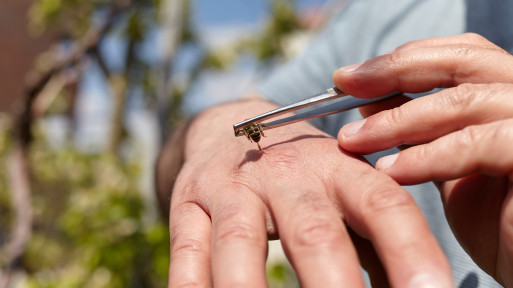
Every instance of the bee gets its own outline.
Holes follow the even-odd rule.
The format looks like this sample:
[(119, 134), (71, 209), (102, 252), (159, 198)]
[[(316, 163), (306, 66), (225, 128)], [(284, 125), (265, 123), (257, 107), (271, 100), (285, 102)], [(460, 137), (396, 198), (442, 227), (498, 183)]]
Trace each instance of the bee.
[(264, 135), (261, 125), (260, 125), (256, 123), (252, 123), (247, 126), (243, 128), (244, 135), (247, 137), (250, 142), (255, 142), (257, 145), (260, 151), (262, 150), (258, 142), (260, 141), (262, 135), (263, 137)]

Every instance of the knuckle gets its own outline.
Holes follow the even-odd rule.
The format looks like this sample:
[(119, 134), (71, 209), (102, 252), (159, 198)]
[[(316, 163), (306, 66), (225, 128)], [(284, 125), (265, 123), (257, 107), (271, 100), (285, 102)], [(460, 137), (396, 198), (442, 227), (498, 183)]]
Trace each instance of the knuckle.
[(206, 190), (202, 187), (204, 186), (201, 181), (192, 181), (189, 179), (180, 179), (180, 177), (173, 188), (171, 199), (172, 202), (181, 203), (195, 202), (197, 199), (201, 199), (205, 197), (201, 194), (204, 194)]
[(214, 218), (213, 216), (215, 230), (213, 230), (213, 239), (216, 243), (227, 244), (242, 242), (259, 243), (262, 241), (264, 236), (259, 234), (256, 228), (249, 223), (245, 216), (245, 212), (242, 208), (235, 204), (220, 207), (214, 213)]
[(257, 244), (262, 243), (263, 239), (256, 230), (251, 226), (245, 223), (239, 222), (235, 222), (226, 225), (222, 225), (218, 227), (215, 233), (214, 240), (217, 244), (228, 245), (241, 242)]
[(364, 198), (361, 211), (366, 211), (362, 213), (365, 217), (372, 219), (377, 214), (387, 211), (400, 209), (408, 207), (412, 205), (413, 201), (410, 195), (406, 191), (397, 189), (397, 187), (388, 187), (384, 186), (382, 187), (374, 187), (374, 189), (369, 189)]
[(429, 161), (432, 157), (433, 149), (431, 145), (418, 145), (420, 146), (416, 146), (414, 157), (418, 160), (416, 161)]
[(464, 43), (453, 44), (452, 51), (455, 57), (466, 59), (475, 57), (476, 51), (475, 46)]
[(385, 59), (385, 64), (390, 67), (394, 67), (403, 65), (404, 63), (404, 54), (400, 51), (402, 50), (396, 50), (392, 52), (392, 53), (384, 55)]
[(204, 190), (203, 187), (207, 187), (208, 183), (213, 181), (213, 178), (211, 174), (203, 173), (198, 173), (197, 164), (186, 163), (182, 169), (176, 180), (175, 184), (173, 188), (173, 194), (178, 193), (184, 195), (194, 195), (200, 193)]
[(342, 239), (340, 223), (337, 221), (332, 221), (326, 218), (316, 217), (301, 221), (293, 236), (295, 241), (294, 242), (297, 246), (302, 247), (326, 246), (331, 247), (340, 245)]
[[(389, 110), (386, 115), (387, 115), (386, 120), (389, 124), (396, 124), (405, 123), (406, 120), (407, 122), (407, 117), (402, 107), (396, 107), (394, 108)], [(393, 126), (392, 126), (390, 127), (395, 127)]]
[(170, 254), (172, 259), (179, 258), (185, 256), (189, 256), (206, 255), (206, 251), (202, 244), (199, 240), (191, 238), (185, 239), (179, 239), (179, 237), (171, 236), (171, 249)]
[(179, 179), (178, 179), (177, 183), (174, 188), (174, 192), (176, 191), (177, 193), (191, 195), (189, 194), (194, 194), (198, 193), (201, 189), (201, 186), (199, 182), (195, 181), (190, 181)]
[(451, 108), (458, 111), (464, 111), (474, 104), (476, 99), (475, 90), (475, 86), (471, 84), (465, 84), (467, 83), (456, 86), (454, 89), (449, 90), (453, 93), (449, 93), (445, 98)]
[(481, 130), (478, 126), (472, 125), (474, 126), (468, 126), (461, 130), (459, 134), (456, 138), (458, 148), (466, 151), (470, 151), (474, 149), (475, 149), (476, 145), (480, 143), (481, 142), (483, 138), (483, 134)]
[(476, 33), (470, 32), (463, 34), (463, 37), (469, 42), (467, 43), (471, 43), (476, 46), (479, 47), (492, 50), (506, 55), (511, 55), (510, 53), (493, 43), (483, 36)]

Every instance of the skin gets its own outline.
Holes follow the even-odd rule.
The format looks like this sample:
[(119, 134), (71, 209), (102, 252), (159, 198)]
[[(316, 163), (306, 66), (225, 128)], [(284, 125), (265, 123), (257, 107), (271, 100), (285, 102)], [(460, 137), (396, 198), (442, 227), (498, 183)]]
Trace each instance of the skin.
[(377, 57), (361, 64), (342, 68), (334, 73), (334, 82), (339, 89), (358, 97), (373, 97), (397, 90), (414, 93), (428, 91), (438, 87), (447, 87), (445, 90), (412, 100), (403, 97), (361, 108), (362, 114), (369, 118), (343, 126), (338, 136), (339, 145), (348, 151), (361, 154), (371, 153), (405, 144), (412, 145), (397, 154), (384, 157), (377, 162), (376, 167), (390, 176), (399, 183), (408, 185), (434, 180), (441, 192), (447, 218), (458, 240), (478, 265), (506, 287), (513, 287), (513, 176), (513, 154), (511, 149), (513, 141), (513, 62), (513, 56), (477, 34), (465, 34), (459, 36), (429, 39), (408, 43), (385, 55)]
[(184, 165), (179, 174), (172, 193), (170, 215), (171, 257), (169, 275), (169, 287), (266, 287), (265, 266), (268, 239), (280, 238), (287, 257), (291, 262), (303, 287), (364, 287), (360, 269), (360, 263), (369, 270), (375, 287), (388, 287), (387, 278), (393, 287), (422, 287), (421, 283), (436, 285), (428, 287), (453, 287), (448, 263), (419, 209), (409, 194), (387, 175), (375, 169), (363, 160), (340, 149), (336, 140), (305, 122), (267, 131), (261, 141), (262, 151), (244, 137), (235, 138), (231, 128), (233, 124), (252, 115), (276, 108), (273, 104), (260, 100), (246, 100), (209, 109), (198, 116), (190, 126), (186, 135)]

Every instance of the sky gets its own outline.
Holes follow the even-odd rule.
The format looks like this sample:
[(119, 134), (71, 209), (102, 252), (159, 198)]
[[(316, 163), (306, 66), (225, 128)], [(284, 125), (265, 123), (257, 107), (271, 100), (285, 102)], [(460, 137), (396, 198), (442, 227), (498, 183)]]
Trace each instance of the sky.
[[(257, 23), (264, 20), (269, 10), (267, 10), (270, 0), (218, 0), (214, 1), (210, 0), (192, 0), (195, 11), (193, 21), (199, 25), (220, 25), (224, 26), (236, 23)], [(327, 0), (296, 0), (297, 6), (300, 11), (304, 9), (325, 3)]]
[(193, 21), (200, 25), (228, 25), (231, 23), (252, 23), (260, 21), (264, 18), (266, 14), (265, 10), (267, 1), (265, 0), (222, 0), (218, 1), (206, 0), (193, 0), (193, 8), (196, 13), (194, 13)]

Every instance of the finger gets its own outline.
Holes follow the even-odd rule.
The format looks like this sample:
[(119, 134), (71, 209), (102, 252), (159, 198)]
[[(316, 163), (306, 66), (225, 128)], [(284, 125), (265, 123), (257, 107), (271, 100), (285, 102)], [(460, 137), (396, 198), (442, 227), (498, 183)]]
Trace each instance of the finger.
[(174, 206), (170, 211), (170, 250), (169, 287), (187, 287), (191, 286), (211, 287), (210, 257), (210, 238), (211, 224), (210, 219), (203, 209), (199, 205), (190, 202)]
[(313, 185), (311, 180), (306, 177), (298, 177), (297, 179), (309, 179), (302, 183), (288, 187), (270, 187), (269, 201), (285, 252), (295, 270), (302, 287), (364, 287), (358, 259), (350, 238), (338, 214), (329, 201), (325, 193), (319, 193), (319, 189), (322, 185)]
[(447, 46), (452, 45), (465, 44), (477, 46), (487, 49), (495, 50), (503, 52), (506, 51), (494, 44), (481, 35), (474, 33), (465, 33), (460, 35), (444, 37), (435, 37), (431, 38), (412, 41), (402, 45), (395, 49), (395, 51), (402, 50), (406, 50), (418, 48), (423, 48), (441, 46)]
[(229, 188), (224, 191), (237, 193), (230, 193), (230, 197), (217, 197), (223, 201), (214, 204), (211, 212), (212, 220), (212, 263), (214, 287), (266, 287), (265, 265), (267, 252), (267, 232), (265, 224), (265, 207), (255, 194), (246, 192), (243, 188), (236, 192)]
[(426, 182), (432, 180), (447, 180), (459, 178), (475, 172), (480, 172), (490, 175), (506, 175), (511, 176), (513, 169), (513, 155), (510, 148), (513, 138), (513, 120), (509, 119), (481, 125), (468, 126), (462, 130), (444, 136), (428, 144), (415, 146), (393, 155), (386, 156), (377, 161), (376, 168), (381, 169), (401, 184), (412, 184)]
[(343, 91), (356, 97), (369, 98), (375, 97), (398, 91), (413, 93), (426, 92), (438, 87), (452, 87), (464, 83), (484, 83), (501, 82), (505, 83), (513, 81), (513, 72), (510, 68), (513, 64), (513, 56), (504, 52), (467, 44), (454, 44), (456, 45), (399, 50), (369, 60), (360, 65), (344, 67), (334, 72), (333, 79), (336, 86)]
[(411, 100), (413, 100), (409, 97), (404, 95), (400, 95), (395, 97), (376, 102), (363, 106), (359, 107), (359, 111), (361, 115), (365, 118), (366, 118), (382, 111), (392, 109), (396, 107), (398, 107)]
[(366, 120), (345, 125), (340, 131), (338, 138), (340, 144), (344, 149), (358, 153), (370, 153), (391, 148), (404, 143), (412, 144), (427, 142), (469, 125), (480, 124), (513, 117), (513, 103), (510, 99), (513, 92), (513, 84), (465, 84), (454, 88), (447, 89), (438, 93), (416, 99), (394, 109), (384, 111), (370, 117)]
[[(346, 161), (337, 167), (334, 185), (337, 199), (341, 206), (347, 222), (356, 232), (372, 242), (380, 259), (384, 266), (392, 287), (452, 287), (450, 268), (444, 255), (421, 212), (408, 192), (399, 186), (390, 178), (369, 166), (348, 162), (345, 157)], [(358, 161), (354, 159), (349, 161)]]

